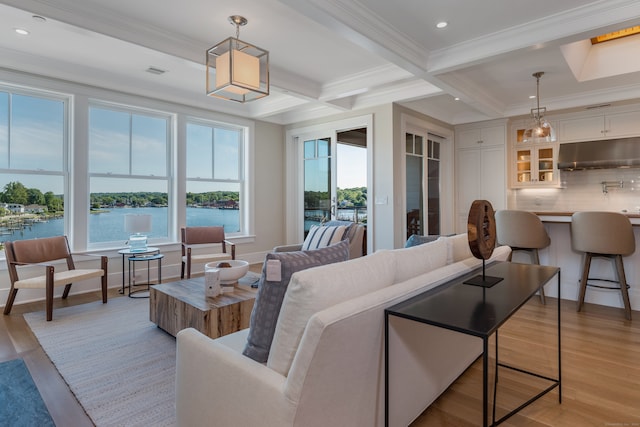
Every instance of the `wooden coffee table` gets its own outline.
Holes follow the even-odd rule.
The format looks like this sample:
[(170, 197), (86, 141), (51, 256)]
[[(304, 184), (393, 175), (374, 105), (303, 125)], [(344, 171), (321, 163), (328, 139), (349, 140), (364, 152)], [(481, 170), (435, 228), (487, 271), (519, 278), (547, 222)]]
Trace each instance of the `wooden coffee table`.
[(150, 291), (150, 320), (174, 337), (180, 330), (191, 327), (210, 337), (215, 338), (248, 328), (257, 290), (242, 284), (235, 287), (234, 292), (222, 294), (214, 298), (205, 297), (205, 290), (204, 277), (194, 278), (151, 286)]

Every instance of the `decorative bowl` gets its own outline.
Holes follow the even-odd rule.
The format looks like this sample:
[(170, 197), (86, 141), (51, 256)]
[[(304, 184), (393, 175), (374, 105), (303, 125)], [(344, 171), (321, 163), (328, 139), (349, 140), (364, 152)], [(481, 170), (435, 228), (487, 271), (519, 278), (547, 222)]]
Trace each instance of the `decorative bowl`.
[[(232, 285), (236, 283), (238, 279), (246, 275), (249, 269), (249, 262), (242, 260), (228, 260), (224, 261), (220, 261), (208, 263), (205, 266), (205, 268), (219, 268), (220, 272), (220, 283), (223, 285)], [(229, 263), (232, 267), (226, 267), (221, 268), (217, 267), (221, 262), (225, 262)]]

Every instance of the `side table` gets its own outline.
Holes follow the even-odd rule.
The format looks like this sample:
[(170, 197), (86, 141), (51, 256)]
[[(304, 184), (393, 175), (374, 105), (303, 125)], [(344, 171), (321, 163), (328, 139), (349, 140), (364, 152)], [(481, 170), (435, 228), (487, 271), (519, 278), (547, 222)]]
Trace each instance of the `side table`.
[[(128, 291), (127, 295), (130, 297), (149, 297), (146, 295), (134, 296), (134, 294), (141, 292), (145, 292), (149, 290), (150, 280), (150, 262), (154, 260), (158, 261), (157, 269), (158, 271), (158, 283), (161, 283), (161, 260), (165, 257), (160, 252), (159, 248), (155, 247), (147, 247), (146, 250), (137, 250), (133, 251), (128, 248), (120, 250), (117, 252), (122, 255), (122, 286), (118, 293), (125, 294), (125, 256), (128, 260)], [(135, 263), (140, 261), (147, 261), (147, 278), (146, 289), (131, 291), (132, 273), (135, 281)], [(133, 264), (133, 271), (132, 268), (132, 262)]]

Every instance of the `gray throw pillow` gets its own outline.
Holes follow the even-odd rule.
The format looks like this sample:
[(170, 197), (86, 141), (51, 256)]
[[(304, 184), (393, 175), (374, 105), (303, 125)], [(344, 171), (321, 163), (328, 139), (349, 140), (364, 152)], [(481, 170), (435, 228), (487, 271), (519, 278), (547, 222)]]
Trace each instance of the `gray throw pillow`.
[[(266, 362), (268, 357), (282, 303), (291, 277), (295, 272), (322, 265), (349, 260), (349, 246), (348, 241), (344, 240), (321, 249), (304, 251), (272, 253), (267, 254), (263, 268), (253, 309), (250, 320), (250, 328), (245, 348), (243, 354), (261, 363)], [(275, 275), (278, 280), (266, 280), (274, 272), (267, 269), (279, 268)]]

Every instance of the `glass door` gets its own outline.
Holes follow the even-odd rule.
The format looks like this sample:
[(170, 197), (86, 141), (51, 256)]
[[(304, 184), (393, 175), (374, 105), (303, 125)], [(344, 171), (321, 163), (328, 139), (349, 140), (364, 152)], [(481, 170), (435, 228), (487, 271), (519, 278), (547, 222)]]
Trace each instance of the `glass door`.
[(406, 152), (406, 174), (405, 178), (406, 186), (406, 234), (408, 239), (412, 234), (425, 235), (440, 235), (440, 150), (441, 138), (431, 134), (423, 135), (407, 132), (405, 136)]
[(303, 138), (304, 174), (303, 196), (304, 210), (304, 235), (306, 236), (312, 225), (318, 225), (335, 218), (336, 206), (335, 176), (335, 155), (334, 157), (335, 147), (331, 137), (324, 137), (320, 138)]
[(301, 137), (303, 148), (303, 166), (304, 176), (303, 193), (304, 215), (304, 235), (306, 236), (312, 225), (318, 225), (331, 220), (341, 220), (367, 224), (367, 145), (366, 141), (367, 131), (366, 127), (335, 132), (333, 137), (318, 137), (309, 135)]

